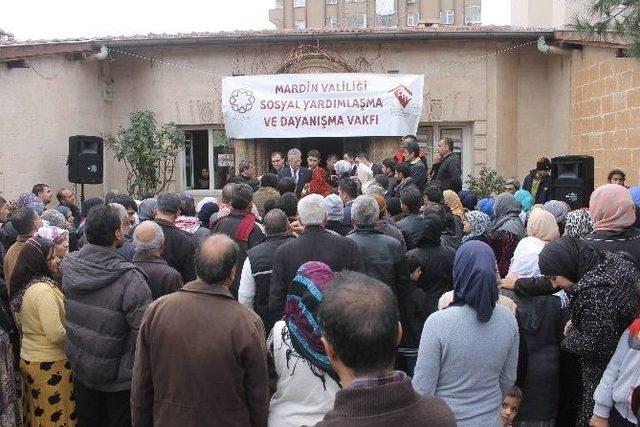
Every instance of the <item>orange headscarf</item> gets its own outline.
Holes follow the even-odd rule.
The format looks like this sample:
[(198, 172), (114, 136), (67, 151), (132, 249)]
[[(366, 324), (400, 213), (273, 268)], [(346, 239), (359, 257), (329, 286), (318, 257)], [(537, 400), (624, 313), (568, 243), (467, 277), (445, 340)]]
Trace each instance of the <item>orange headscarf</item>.
[(635, 208), (631, 195), (628, 189), (622, 186), (614, 184), (607, 184), (599, 187), (592, 193), (589, 205), (589, 209), (594, 222), (594, 229), (598, 230), (621, 231), (633, 225), (636, 221)]
[(527, 235), (530, 236), (535, 237), (545, 242), (550, 242), (560, 237), (559, 228), (554, 216), (549, 212), (544, 209), (538, 208), (534, 208), (531, 212), (527, 224)]

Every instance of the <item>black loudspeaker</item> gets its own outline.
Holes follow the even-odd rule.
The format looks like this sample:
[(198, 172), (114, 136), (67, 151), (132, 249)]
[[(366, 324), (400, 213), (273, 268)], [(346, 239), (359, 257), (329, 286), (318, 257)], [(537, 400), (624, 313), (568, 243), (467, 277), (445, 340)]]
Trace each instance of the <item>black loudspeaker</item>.
[(560, 156), (551, 159), (552, 166), (551, 175), (552, 180), (551, 193), (551, 199), (567, 202), (573, 209), (588, 207), (590, 196), (594, 189), (594, 158), (590, 156)]
[(68, 179), (70, 183), (91, 184), (101, 184), (103, 181), (103, 139), (99, 137), (78, 135), (69, 137), (69, 151), (67, 163), (68, 167)]

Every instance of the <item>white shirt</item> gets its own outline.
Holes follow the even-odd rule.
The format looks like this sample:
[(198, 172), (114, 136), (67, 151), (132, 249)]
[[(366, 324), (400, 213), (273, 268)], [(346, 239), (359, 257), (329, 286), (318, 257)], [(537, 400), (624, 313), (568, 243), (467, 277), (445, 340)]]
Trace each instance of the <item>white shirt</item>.
[(247, 257), (243, 265), (238, 293), (238, 301), (244, 306), (252, 310), (254, 309), (254, 302), (256, 290), (256, 285), (255, 280), (252, 273), (252, 269), (249, 258)]

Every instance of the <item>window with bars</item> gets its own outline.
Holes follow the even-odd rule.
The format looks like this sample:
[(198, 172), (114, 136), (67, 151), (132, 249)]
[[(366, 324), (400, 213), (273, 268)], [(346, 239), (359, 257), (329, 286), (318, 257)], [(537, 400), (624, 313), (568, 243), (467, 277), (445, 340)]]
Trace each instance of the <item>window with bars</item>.
[(283, 9), (284, 7), (284, 0), (275, 0), (275, 8), (278, 9)]
[(294, 0), (293, 2), (293, 6), (294, 8), (305, 7), (306, 5), (306, 0)]
[(468, 24), (477, 24), (481, 23), (481, 7), (479, 6), (469, 6), (465, 7), (465, 23)]
[(326, 18), (325, 19), (325, 28), (336, 28), (337, 26), (337, 21), (335, 17), (328, 17)]
[(325, 4), (330, 5), (337, 4), (337, 0), (325, 0)]
[(305, 29), (306, 27), (306, 22), (305, 20), (301, 20), (297, 19), (294, 24), (295, 29)]
[(440, 23), (443, 24), (453, 24), (454, 22), (454, 11), (452, 10), (441, 10), (440, 13)]

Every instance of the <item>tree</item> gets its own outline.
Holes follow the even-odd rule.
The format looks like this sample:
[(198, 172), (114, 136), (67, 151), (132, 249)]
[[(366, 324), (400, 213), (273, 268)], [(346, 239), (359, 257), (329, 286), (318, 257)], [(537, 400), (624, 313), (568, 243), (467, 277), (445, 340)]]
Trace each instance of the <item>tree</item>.
[(479, 199), (493, 196), (502, 193), (504, 190), (505, 181), (502, 177), (498, 175), (496, 171), (487, 167), (483, 167), (480, 172), (478, 177), (475, 177), (469, 174), (466, 182), (469, 190), (476, 194)]
[(640, 0), (591, 0), (590, 12), (591, 18), (575, 18), (572, 26), (577, 30), (585, 33), (590, 36), (597, 35), (606, 35), (607, 32), (613, 31), (629, 39), (629, 45), (625, 50), (627, 55), (633, 57), (640, 57)]
[(107, 137), (107, 146), (114, 151), (117, 160), (124, 163), (127, 175), (127, 192), (134, 197), (142, 197), (148, 194), (157, 194), (165, 190), (173, 177), (177, 155), (185, 145), (185, 134), (172, 123), (159, 125), (153, 112), (146, 110), (137, 110), (130, 114), (127, 127), (118, 129), (117, 137), (111, 136)]

